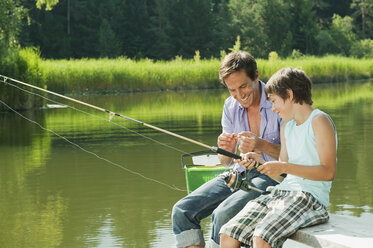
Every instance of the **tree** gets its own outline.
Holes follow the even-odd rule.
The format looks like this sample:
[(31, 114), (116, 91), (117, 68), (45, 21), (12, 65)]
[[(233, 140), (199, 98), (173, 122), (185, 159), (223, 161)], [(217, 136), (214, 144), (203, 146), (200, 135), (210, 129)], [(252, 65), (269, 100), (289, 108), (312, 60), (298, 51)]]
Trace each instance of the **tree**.
[(17, 38), (20, 31), (21, 20), (25, 15), (25, 11), (18, 0), (1, 0), (0, 3), (0, 50), (3, 55), (6, 49), (17, 46), (18, 43)]
[(106, 19), (103, 19), (103, 21), (100, 27), (99, 32), (99, 39), (98, 50), (101, 58), (102, 57), (107, 57), (111, 58), (120, 56), (121, 54), (121, 44), (120, 42), (117, 38), (109, 23)]
[(241, 37), (242, 45), (245, 50), (249, 51), (255, 56), (266, 57), (270, 51), (276, 51), (283, 56), (288, 56), (294, 48), (303, 53), (312, 53), (315, 40), (314, 38), (317, 32), (317, 23), (313, 9), (313, 3), (307, 0), (295, 0), (290, 2), (282, 0), (260, 0), (262, 1), (246, 0), (242, 1), (236, 0), (231, 0), (229, 6), (230, 11), (233, 17), (232, 21), (238, 28), (238, 32)]
[(339, 53), (343, 54), (348, 56), (351, 46), (356, 39), (356, 35), (353, 31), (354, 26), (353, 25), (353, 21), (351, 17), (347, 16), (342, 18), (342, 17), (338, 15), (334, 15), (333, 18), (332, 24), (330, 28), (330, 33), (333, 39), (336, 43)]
[(193, 58), (196, 49), (202, 51), (202, 55), (207, 57), (213, 55), (217, 55), (213, 48), (216, 47), (214, 43), (215, 37), (215, 17), (213, 14), (213, 5), (211, 1), (185, 0), (171, 1), (169, 2), (170, 8), (169, 17), (172, 21), (169, 36), (172, 37), (172, 42), (174, 49), (173, 53), (189, 58)]
[(296, 49), (305, 54), (310, 54), (314, 53), (315, 47), (316, 42), (314, 37), (317, 35), (318, 31), (316, 13), (313, 9), (313, 3), (308, 0), (292, 0), (288, 5), (288, 13), (291, 13), (291, 18), (287, 20), (291, 23), (290, 28), (293, 38), (293, 46), (290, 52), (294, 49)]
[(44, 5), (46, 10), (52, 10), (52, 8), (60, 1), (58, 0), (36, 0), (36, 5), (40, 10)]
[(360, 17), (356, 20), (361, 23), (360, 24), (361, 30), (360, 28), (363, 37), (372, 38), (373, 38), (373, 0), (353, 0), (351, 6), (351, 7), (354, 11), (353, 15), (356, 17)]

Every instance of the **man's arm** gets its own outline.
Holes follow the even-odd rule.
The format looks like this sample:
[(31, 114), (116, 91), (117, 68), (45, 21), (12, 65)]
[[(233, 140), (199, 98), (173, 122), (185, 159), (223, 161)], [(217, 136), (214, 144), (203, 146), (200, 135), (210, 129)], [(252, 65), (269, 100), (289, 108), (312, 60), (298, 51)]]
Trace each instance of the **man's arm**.
[(258, 138), (257, 149), (274, 158), (277, 159), (279, 158), (281, 145), (279, 144), (272, 143), (264, 139), (260, 138)]
[[(230, 152), (235, 153), (237, 135), (233, 133), (234, 134), (224, 133), (224, 132), (218, 137), (218, 141), (217, 143), (219, 148), (223, 149)], [(218, 157), (222, 165), (226, 166), (230, 166), (233, 162), (233, 159), (229, 157), (219, 154), (218, 153)]]
[(238, 135), (240, 138), (240, 143), (239, 150), (243, 153), (251, 152), (257, 150), (266, 154), (276, 159), (278, 159), (280, 154), (280, 148), (281, 148), (280, 144), (275, 144), (268, 141), (264, 139), (257, 137), (254, 133), (245, 131), (247, 132), (242, 132)]

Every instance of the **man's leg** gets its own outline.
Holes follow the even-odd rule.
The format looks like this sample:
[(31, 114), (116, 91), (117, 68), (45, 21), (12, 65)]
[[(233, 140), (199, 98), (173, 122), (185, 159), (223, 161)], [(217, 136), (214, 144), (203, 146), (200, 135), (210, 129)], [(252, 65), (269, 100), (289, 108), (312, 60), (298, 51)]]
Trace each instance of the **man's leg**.
[[(219, 234), (220, 228), (232, 218), (240, 211), (244, 208), (244, 207), (249, 201), (258, 197), (260, 193), (256, 191), (252, 191), (248, 192), (241, 190), (234, 193), (222, 202), (214, 211), (212, 215), (212, 229), (211, 240), (209, 240), (207, 247), (215, 248), (219, 247), (220, 242), (220, 238)], [(254, 169), (252, 173), (251, 183), (256, 187), (262, 190), (266, 190), (267, 186), (272, 186), (278, 184), (267, 176), (261, 174)]]
[(174, 206), (172, 212), (172, 217), (173, 231), (176, 236), (177, 247), (199, 246), (203, 247), (205, 244), (200, 224), (200, 221), (210, 215), (216, 207), (232, 193), (229, 187), (227, 186), (222, 178), (219, 176), (204, 184), (187, 196), (177, 202)]

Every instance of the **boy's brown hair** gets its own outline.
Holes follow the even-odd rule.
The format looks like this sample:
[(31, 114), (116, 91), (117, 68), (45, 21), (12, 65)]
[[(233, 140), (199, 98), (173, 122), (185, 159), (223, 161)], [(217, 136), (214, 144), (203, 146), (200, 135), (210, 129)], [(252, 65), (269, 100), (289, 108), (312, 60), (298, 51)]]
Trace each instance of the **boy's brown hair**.
[(253, 56), (249, 53), (244, 51), (240, 51), (238, 52), (233, 52), (226, 55), (220, 65), (219, 72), (219, 80), (220, 78), (222, 84), (226, 86), (225, 81), (224, 83), (225, 78), (226, 78), (233, 73), (239, 71), (244, 70), (249, 78), (254, 81), (256, 76), (257, 69), (257, 65), (255, 60)]
[(293, 94), (295, 103), (303, 104), (304, 103), (311, 105), (313, 104), (311, 91), (312, 87), (312, 83), (310, 79), (304, 71), (290, 67), (286, 67), (278, 71), (270, 78), (265, 87), (265, 92), (267, 96), (270, 94), (275, 94), (279, 96), (284, 100), (289, 97), (287, 90), (289, 89), (293, 91)]

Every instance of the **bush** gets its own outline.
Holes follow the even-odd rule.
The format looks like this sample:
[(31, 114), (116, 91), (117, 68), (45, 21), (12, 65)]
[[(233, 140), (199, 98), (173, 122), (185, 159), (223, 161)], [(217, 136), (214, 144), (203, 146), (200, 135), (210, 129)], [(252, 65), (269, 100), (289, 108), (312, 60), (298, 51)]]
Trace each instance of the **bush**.
[[(34, 48), (27, 48), (25, 49), (9, 49), (7, 52), (2, 58), (0, 62), (0, 74), (30, 84), (40, 87), (44, 87), (45, 81), (40, 69), (39, 65), (41, 61), (39, 51)], [(2, 83), (0, 85), (0, 98), (14, 109), (28, 109), (42, 106), (43, 102), (42, 98), (38, 97), (6, 84)], [(15, 83), (8, 79), (7, 82), (29, 91), (33, 91), (32, 89)], [(6, 106), (0, 106), (0, 110), (7, 110)], [(35, 93), (42, 94), (41, 92), (37, 92)]]
[(298, 49), (293, 49), (292, 53), (291, 58), (296, 59), (300, 58), (304, 56)]
[(279, 55), (278, 54), (276, 51), (273, 51), (269, 53), (268, 58), (269, 61), (274, 61), (279, 59)]
[(350, 55), (359, 58), (373, 58), (373, 40), (371, 39), (363, 39), (365, 40), (361, 40), (354, 42), (352, 46), (350, 51)]

